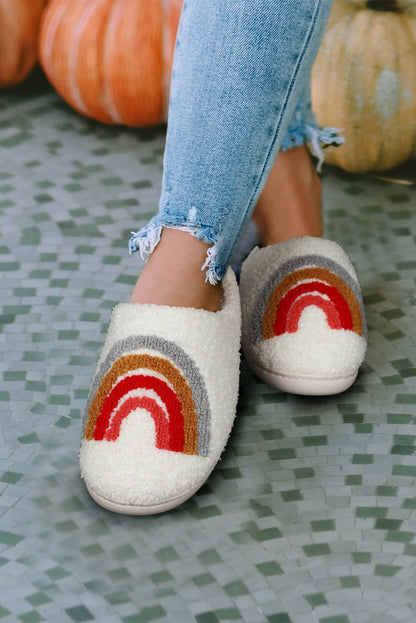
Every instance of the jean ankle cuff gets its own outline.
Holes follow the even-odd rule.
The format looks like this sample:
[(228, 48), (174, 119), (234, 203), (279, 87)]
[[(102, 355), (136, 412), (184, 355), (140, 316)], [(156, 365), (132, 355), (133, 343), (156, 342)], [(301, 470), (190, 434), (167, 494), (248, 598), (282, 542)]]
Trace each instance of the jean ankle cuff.
[(306, 144), (311, 154), (315, 156), (318, 160), (317, 167), (317, 171), (321, 172), (325, 156), (324, 149), (330, 146), (335, 147), (341, 145), (345, 139), (337, 134), (341, 131), (339, 128), (327, 126), (323, 127), (318, 127), (311, 124), (302, 123), (298, 125), (290, 127), (281, 145), (281, 151), (285, 152), (294, 147)]
[(212, 245), (208, 248), (205, 261), (200, 270), (206, 270), (206, 281), (214, 285), (224, 277), (227, 268), (217, 262), (218, 249), (217, 244), (217, 236), (212, 227), (208, 225), (200, 225), (193, 223), (182, 222), (181, 218), (173, 219), (166, 218), (163, 214), (156, 214), (149, 222), (149, 223), (137, 232), (131, 232), (131, 237), (129, 241), (129, 253), (139, 252), (142, 259), (146, 260), (156, 247), (160, 239), (163, 227), (184, 231), (205, 242)]

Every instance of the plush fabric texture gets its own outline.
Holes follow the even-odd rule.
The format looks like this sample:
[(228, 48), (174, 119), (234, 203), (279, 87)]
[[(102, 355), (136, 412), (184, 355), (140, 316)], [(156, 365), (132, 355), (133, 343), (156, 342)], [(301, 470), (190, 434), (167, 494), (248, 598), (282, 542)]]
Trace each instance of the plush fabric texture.
[(358, 369), (365, 356), (367, 340), (367, 330), (361, 292), (355, 270), (347, 254), (337, 243), (320, 238), (303, 237), (293, 239), (261, 249), (255, 248), (242, 266), (240, 285), (242, 312), (242, 342), (245, 355), (261, 368), (280, 374), (331, 378), (350, 374)]
[(240, 306), (238, 288), (231, 268), (224, 278), (222, 303), (219, 312), (164, 306), (121, 303), (114, 308), (106, 338), (91, 386), (84, 417), (80, 456), (81, 475), (89, 486), (101, 496), (116, 503), (143, 507), (161, 504), (180, 496), (205, 481), (217, 462), (226, 443), (233, 423), (238, 395), (240, 328)]

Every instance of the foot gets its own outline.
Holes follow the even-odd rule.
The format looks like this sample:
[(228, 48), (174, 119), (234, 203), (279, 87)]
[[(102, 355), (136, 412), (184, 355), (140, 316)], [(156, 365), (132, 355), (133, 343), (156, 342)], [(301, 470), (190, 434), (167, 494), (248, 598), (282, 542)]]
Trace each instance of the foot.
[(160, 241), (146, 264), (135, 285), (130, 301), (141, 303), (153, 303), (159, 305), (204, 309), (208, 311), (218, 311), (220, 304), (221, 284), (213, 285), (205, 281), (205, 271), (200, 268), (204, 264), (209, 245), (186, 232), (174, 229), (164, 228)]
[(367, 336), (362, 298), (355, 271), (347, 255), (336, 243), (322, 239), (322, 207), (321, 184), (306, 148), (302, 146), (279, 154), (253, 215), (264, 248), (254, 250), (243, 264), (240, 281), (243, 324), (242, 346), (247, 360), (255, 373), (265, 382), (283, 391), (300, 394), (324, 395), (338, 393), (348, 388), (353, 383), (365, 354)]
[(108, 331), (91, 385), (84, 418), (80, 455), (81, 474), (93, 499), (104, 508), (123, 514), (144, 515), (163, 512), (179, 505), (191, 496), (206, 480), (223, 452), (235, 417), (239, 382), (240, 306), (239, 292), (235, 277), (230, 269), (223, 278), (221, 309), (216, 313), (181, 307), (120, 303), (113, 310)]

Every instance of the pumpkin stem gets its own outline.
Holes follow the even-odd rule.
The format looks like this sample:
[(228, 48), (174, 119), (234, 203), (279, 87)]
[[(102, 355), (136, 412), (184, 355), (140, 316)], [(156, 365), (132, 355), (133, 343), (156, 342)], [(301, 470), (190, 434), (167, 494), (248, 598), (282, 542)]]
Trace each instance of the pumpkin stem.
[(371, 10), (381, 11), (398, 12), (399, 10), (399, 6), (397, 0), (367, 0), (365, 7)]

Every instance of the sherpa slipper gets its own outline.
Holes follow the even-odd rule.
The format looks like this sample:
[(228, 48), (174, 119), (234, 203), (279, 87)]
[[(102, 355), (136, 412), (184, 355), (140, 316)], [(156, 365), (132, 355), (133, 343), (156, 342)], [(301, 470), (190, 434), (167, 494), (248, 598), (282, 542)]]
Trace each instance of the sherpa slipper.
[(230, 268), (222, 282), (223, 292), (221, 307), (217, 312), (186, 308), (130, 303), (121, 303), (114, 308), (107, 335), (91, 386), (84, 419), (80, 456), (81, 474), (93, 499), (104, 508), (123, 514), (144, 515), (166, 511), (182, 503), (194, 494), (206, 480), (220, 457), (229, 435), (235, 415), (239, 380), (240, 313), (239, 291), (233, 272)]
[(337, 243), (325, 239), (303, 236), (260, 249), (256, 247), (243, 264), (240, 282), (240, 291), (242, 310), (242, 346), (247, 361), (259, 378), (276, 388), (292, 393), (310, 395), (328, 395), (344, 391), (353, 384), (366, 352), (367, 332), (362, 296), (356, 273), (348, 256)]

